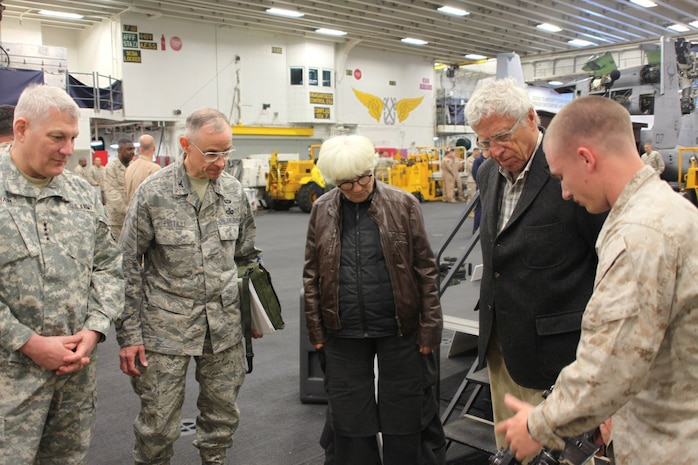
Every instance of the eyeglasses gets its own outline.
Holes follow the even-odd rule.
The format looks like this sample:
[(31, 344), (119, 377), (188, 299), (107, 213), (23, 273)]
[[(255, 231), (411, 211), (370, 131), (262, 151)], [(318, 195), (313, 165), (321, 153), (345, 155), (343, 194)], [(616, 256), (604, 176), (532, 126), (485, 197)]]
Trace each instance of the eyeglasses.
[(349, 191), (353, 189), (355, 183), (357, 183), (361, 186), (367, 186), (370, 182), (373, 174), (367, 174), (359, 176), (356, 180), (351, 181), (346, 181), (339, 184), (338, 186), (341, 190), (345, 191)]
[(190, 143), (202, 154), (203, 158), (206, 163), (211, 163), (215, 162), (220, 158), (226, 160), (237, 150), (232, 146), (227, 150), (220, 152), (205, 152), (200, 149), (193, 141), (189, 140), (189, 144)]
[(511, 141), (514, 133), (522, 120), (520, 118), (510, 130), (491, 137), (490, 139), (484, 139), (482, 140), (478, 139), (476, 143), (479, 148), (483, 150), (489, 150), (492, 144), (501, 144), (506, 143)]

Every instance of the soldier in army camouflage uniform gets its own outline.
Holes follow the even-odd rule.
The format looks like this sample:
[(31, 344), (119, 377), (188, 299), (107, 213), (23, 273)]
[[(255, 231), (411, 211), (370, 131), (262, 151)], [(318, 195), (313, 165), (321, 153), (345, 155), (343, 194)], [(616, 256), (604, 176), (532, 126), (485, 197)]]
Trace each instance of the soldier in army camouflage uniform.
[(695, 235), (698, 230), (698, 210), (664, 183), (637, 155), (630, 116), (624, 107), (610, 99), (593, 96), (572, 100), (552, 121), (544, 143), (551, 174), (560, 179), (564, 198), (573, 199), (592, 213), (610, 210), (596, 244), (599, 259), (593, 293), (583, 315), (582, 330), (576, 360), (561, 371), (551, 395), (535, 408), (512, 397), (506, 399), (507, 405), (518, 414), (497, 426), (519, 458), (535, 452), (542, 444), (559, 449), (564, 446), (563, 438), (584, 433), (611, 416), (614, 424), (611, 434), (616, 465), (694, 464), (698, 458), (698, 350), (695, 343), (698, 330), (698, 256), (695, 252)]
[(260, 251), (255, 248), (256, 228), (253, 215), (242, 185), (224, 171), (226, 160), (233, 150), (230, 125), (223, 114), (214, 109), (200, 109), (187, 118), (185, 135), (179, 139), (185, 158), (151, 175), (138, 189), (130, 204), (119, 243), (123, 251), (126, 282), (126, 303), (124, 313), (117, 326), (122, 371), (132, 377), (132, 384), (141, 401), (141, 409), (134, 425), (136, 440), (134, 452), (136, 464), (169, 464), (173, 453), (173, 444), (180, 432), (180, 414), (184, 396), (186, 370), (192, 356), (196, 363), (196, 378), (199, 382), (198, 415), (196, 422), (197, 435), (194, 445), (199, 448), (203, 464), (223, 464), (239, 420), (236, 398), (245, 373), (236, 265), (249, 265), (258, 260)]
[(0, 438), (0, 465), (34, 464), (84, 465), (95, 425), (96, 347), (123, 308), (124, 294), (121, 253), (111, 234), (105, 210), (87, 181), (64, 170), (78, 134), (79, 110), (74, 101), (59, 87), (33, 86), (23, 92), (16, 107), (14, 123), (15, 140), (11, 146), (0, 150), (0, 314), (0, 417), (3, 423)]

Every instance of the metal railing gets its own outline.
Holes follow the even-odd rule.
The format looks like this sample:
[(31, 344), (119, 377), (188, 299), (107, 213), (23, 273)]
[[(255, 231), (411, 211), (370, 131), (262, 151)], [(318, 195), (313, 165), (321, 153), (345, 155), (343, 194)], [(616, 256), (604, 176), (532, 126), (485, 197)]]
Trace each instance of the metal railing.
[(66, 83), (67, 91), (78, 104), (81, 108), (92, 108), (96, 111), (103, 110), (112, 111), (123, 110), (123, 93), (121, 84), (121, 80), (116, 79), (111, 76), (102, 75), (97, 72), (88, 73), (72, 72), (68, 73), (66, 70)]
[[(439, 284), (439, 296), (443, 295), (457, 272), (472, 252), (479, 240), (480, 236), (479, 228), (474, 231), (467, 244), (464, 250), (457, 258)], [(471, 213), (476, 207), (480, 194), (478, 189), (451, 230), (446, 236), (444, 241), (438, 249), (435, 254), (437, 266), (441, 267), (441, 259), (442, 255), (461, 229)]]

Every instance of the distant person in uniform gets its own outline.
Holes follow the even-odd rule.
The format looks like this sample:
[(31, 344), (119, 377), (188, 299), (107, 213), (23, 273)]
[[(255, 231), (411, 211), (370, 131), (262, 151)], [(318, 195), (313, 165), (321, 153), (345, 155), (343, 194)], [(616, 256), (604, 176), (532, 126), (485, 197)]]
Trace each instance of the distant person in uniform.
[(129, 206), (120, 241), (124, 256), (124, 270), (126, 281), (126, 301), (123, 314), (117, 323), (117, 337), (120, 347), (120, 370), (132, 377), (132, 385), (140, 400), (140, 411), (134, 423), (136, 440), (134, 454), (135, 464), (169, 464), (174, 452), (173, 445), (179, 437), (187, 367), (193, 358), (199, 387), (195, 445), (199, 450), (202, 465), (223, 465), (239, 421), (239, 412), (236, 401), (245, 376), (245, 356), (243, 346), (237, 267), (257, 263), (261, 253), (255, 246), (256, 228), (252, 210), (240, 182), (224, 171), (227, 159), (233, 151), (230, 124), (223, 114), (213, 109), (200, 109), (188, 116), (184, 136), (180, 137), (184, 158), (150, 176), (137, 190)]
[(0, 148), (2, 148), (2, 145), (11, 142), (13, 139), (13, 130), (14, 110), (14, 106), (10, 105), (0, 105)]
[(459, 170), (461, 165), (461, 160), (457, 157), (453, 149), (449, 149), (442, 158), (441, 168), (443, 188), (443, 202), (455, 203), (457, 202), (456, 197), (459, 200), (463, 200), (463, 194), (462, 181)]
[(550, 395), (542, 402), (522, 402), (509, 395), (505, 403), (517, 415), (497, 426), (519, 459), (536, 452), (543, 445), (562, 450), (565, 438), (582, 434), (612, 416), (613, 463), (617, 465), (637, 465), (692, 464), (698, 456), (698, 350), (695, 345), (698, 332), (698, 258), (694, 246), (698, 222), (698, 210), (639, 160), (635, 146), (632, 123), (628, 110), (613, 100), (596, 96), (574, 99), (552, 119), (544, 144), (551, 175), (560, 180), (562, 196), (579, 204), (592, 213), (609, 212), (596, 244), (599, 260), (592, 296), (583, 314), (582, 331), (575, 361), (563, 368)]
[(14, 115), (14, 142), (0, 150), (0, 355), (0, 416), (1, 420), (0, 465), (37, 464), (85, 465), (94, 430), (96, 410), (95, 398), (97, 367), (95, 361), (97, 345), (107, 336), (111, 324), (123, 310), (124, 292), (121, 252), (112, 237), (104, 208), (87, 182), (64, 168), (73, 151), (80, 115), (78, 107), (62, 88), (51, 86), (29, 86), (20, 95)]
[(100, 157), (95, 156), (93, 159), (93, 164), (88, 168), (87, 173), (88, 181), (94, 186), (102, 186), (104, 181), (105, 169), (102, 165), (102, 161)]
[(466, 195), (468, 199), (472, 199), (477, 189), (475, 179), (472, 172), (475, 160), (481, 156), (481, 150), (478, 148), (474, 148), (470, 156), (467, 157), (465, 169), (467, 174), (466, 183)]
[(665, 163), (662, 156), (659, 152), (654, 150), (651, 143), (647, 142), (644, 145), (645, 152), (641, 156), (642, 161), (647, 165), (654, 169), (657, 174), (661, 175), (665, 169)]
[(124, 178), (125, 189), (127, 201), (130, 202), (137, 188), (147, 177), (161, 169), (160, 165), (153, 162), (153, 158), (156, 150), (155, 142), (152, 136), (148, 134), (143, 134), (139, 139), (139, 144), (138, 155), (134, 157), (125, 171)]
[(78, 161), (78, 165), (74, 168), (73, 172), (77, 175), (89, 181), (87, 174), (87, 170), (86, 168), (87, 164), (87, 160), (84, 158), (80, 158)]
[(114, 237), (118, 241), (123, 224), (128, 204), (125, 188), (125, 172), (135, 153), (135, 148), (134, 143), (129, 139), (123, 138), (118, 141), (118, 152), (117, 157), (109, 161), (105, 169), (103, 188), (106, 201), (106, 205)]
[(87, 178), (88, 182), (92, 185), (99, 194), (100, 200), (101, 198), (103, 204), (105, 204), (105, 197), (103, 187), (102, 187), (104, 183), (105, 169), (102, 165), (102, 161), (100, 157), (96, 156), (93, 159), (93, 163), (87, 170)]

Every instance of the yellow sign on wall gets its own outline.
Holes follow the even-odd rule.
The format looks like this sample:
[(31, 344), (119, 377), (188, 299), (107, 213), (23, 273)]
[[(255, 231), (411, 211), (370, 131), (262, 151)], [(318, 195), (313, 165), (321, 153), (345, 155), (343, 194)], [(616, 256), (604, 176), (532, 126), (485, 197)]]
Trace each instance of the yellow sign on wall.
[(332, 118), (331, 117), (331, 112), (330, 108), (320, 107), (314, 107), (314, 118), (317, 119), (323, 119), (323, 120)]
[(309, 92), (309, 104), (333, 105), (333, 93)]
[(141, 63), (141, 51), (139, 50), (123, 50), (123, 62), (137, 63)]

